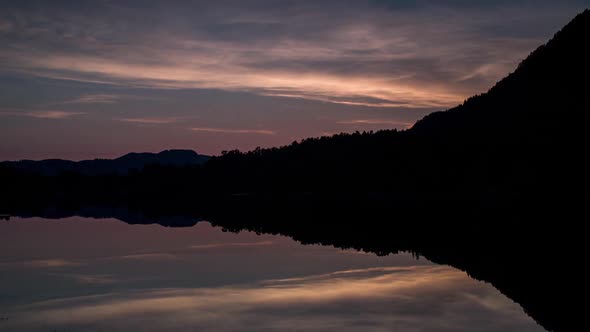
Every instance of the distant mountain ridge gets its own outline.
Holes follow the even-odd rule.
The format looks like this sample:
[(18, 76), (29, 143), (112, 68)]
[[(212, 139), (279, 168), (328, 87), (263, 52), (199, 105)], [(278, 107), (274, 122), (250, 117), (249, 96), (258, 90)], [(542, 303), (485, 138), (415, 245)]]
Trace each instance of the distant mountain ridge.
[(201, 165), (211, 158), (205, 155), (201, 155), (192, 150), (171, 149), (173, 150), (165, 150), (158, 153), (129, 153), (114, 159), (99, 159), (76, 161), (57, 159), (51, 159), (36, 161), (30, 160), (10, 161), (0, 162), (0, 165), (11, 167), (22, 171), (35, 173), (50, 176), (55, 176), (65, 172), (71, 172), (83, 175), (107, 175), (112, 174), (125, 175), (134, 170), (142, 170), (149, 165), (174, 166), (180, 166)]

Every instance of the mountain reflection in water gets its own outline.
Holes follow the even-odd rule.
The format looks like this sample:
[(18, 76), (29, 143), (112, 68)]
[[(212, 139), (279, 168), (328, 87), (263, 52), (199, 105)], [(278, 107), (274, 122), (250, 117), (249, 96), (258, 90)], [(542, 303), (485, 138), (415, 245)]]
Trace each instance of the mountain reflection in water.
[(404, 254), (381, 257), (356, 251), (316, 245), (304, 246), (284, 236), (259, 235), (249, 232), (227, 233), (203, 221), (190, 228), (166, 228), (155, 225), (129, 225), (112, 219), (94, 220), (75, 217), (57, 220), (13, 218), (0, 224), (0, 317), (0, 331), (128, 331), (135, 328), (144, 331), (165, 331), (208, 330), (224, 331), (297, 330), (379, 331), (384, 330), (417, 331), (544, 331), (520, 307), (488, 284), (471, 279), (464, 272)]

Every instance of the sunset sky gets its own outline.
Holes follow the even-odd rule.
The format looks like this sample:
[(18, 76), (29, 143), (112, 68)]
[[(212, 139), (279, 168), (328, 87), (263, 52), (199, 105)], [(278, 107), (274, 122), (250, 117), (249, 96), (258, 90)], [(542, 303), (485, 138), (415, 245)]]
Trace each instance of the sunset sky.
[(0, 3), (0, 160), (59, 158), (71, 159), (110, 158), (132, 151), (155, 151), (185, 147), (208, 155), (235, 148), (243, 150), (287, 144), (302, 138), (336, 133), (389, 128), (406, 129), (427, 113), (454, 106), (473, 94), (483, 92), (514, 69), (519, 62), (586, 7), (590, 7), (590, 1), (469, 1), (465, 0), (445, 1), (280, 1), (276, 0), (218, 1), (47, 1), (7, 0)]

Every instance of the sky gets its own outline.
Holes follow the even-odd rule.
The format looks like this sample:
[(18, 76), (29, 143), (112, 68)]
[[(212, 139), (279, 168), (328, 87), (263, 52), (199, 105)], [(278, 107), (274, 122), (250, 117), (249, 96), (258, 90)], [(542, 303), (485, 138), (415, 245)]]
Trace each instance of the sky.
[(60, 158), (73, 160), (116, 157), (129, 152), (159, 151), (173, 148), (192, 149), (200, 153), (214, 155), (224, 150), (279, 146), (304, 138), (347, 132), (396, 128), (404, 130), (428, 113), (453, 107), (474, 94), (484, 92), (509, 73), (534, 49), (545, 42), (578, 13), (590, 6), (590, 0), (565, 1), (483, 0), (422, 1), (348, 0), (298, 1), (260, 0), (238, 1), (120, 1), (100, 0), (54, 1), (6, 0), (0, 3), (0, 160)]

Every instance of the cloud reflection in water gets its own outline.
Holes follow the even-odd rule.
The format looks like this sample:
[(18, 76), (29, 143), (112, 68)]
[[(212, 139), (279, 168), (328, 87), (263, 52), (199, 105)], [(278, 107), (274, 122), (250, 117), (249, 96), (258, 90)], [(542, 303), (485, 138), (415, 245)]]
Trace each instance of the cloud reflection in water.
[(529, 331), (543, 331), (521, 308), (489, 285), (469, 278), (465, 273), (449, 267), (435, 265), (423, 259), (415, 260), (409, 253), (379, 257), (371, 254), (316, 245), (303, 246), (286, 237), (242, 232), (238, 234), (225, 232), (203, 221), (190, 228), (165, 228), (155, 225), (130, 225), (113, 219), (94, 220), (75, 217), (59, 220), (13, 218), (0, 224), (0, 318), (0, 332), (92, 331), (265, 331)]
[(406, 267), (381, 267), (349, 270), (285, 279), (266, 280), (250, 284), (205, 288), (170, 288), (76, 297), (40, 302), (19, 308), (4, 325), (18, 330), (41, 331), (48, 326), (70, 330), (99, 331), (127, 331), (133, 327), (145, 331), (168, 330), (184, 331), (188, 328), (199, 330), (234, 331), (287, 330), (308, 331), (327, 330), (350, 331), (368, 330), (433, 331), (491, 331), (543, 331), (520, 308), (491, 287), (471, 279), (464, 273), (449, 267), (437, 266), (410, 266)]

